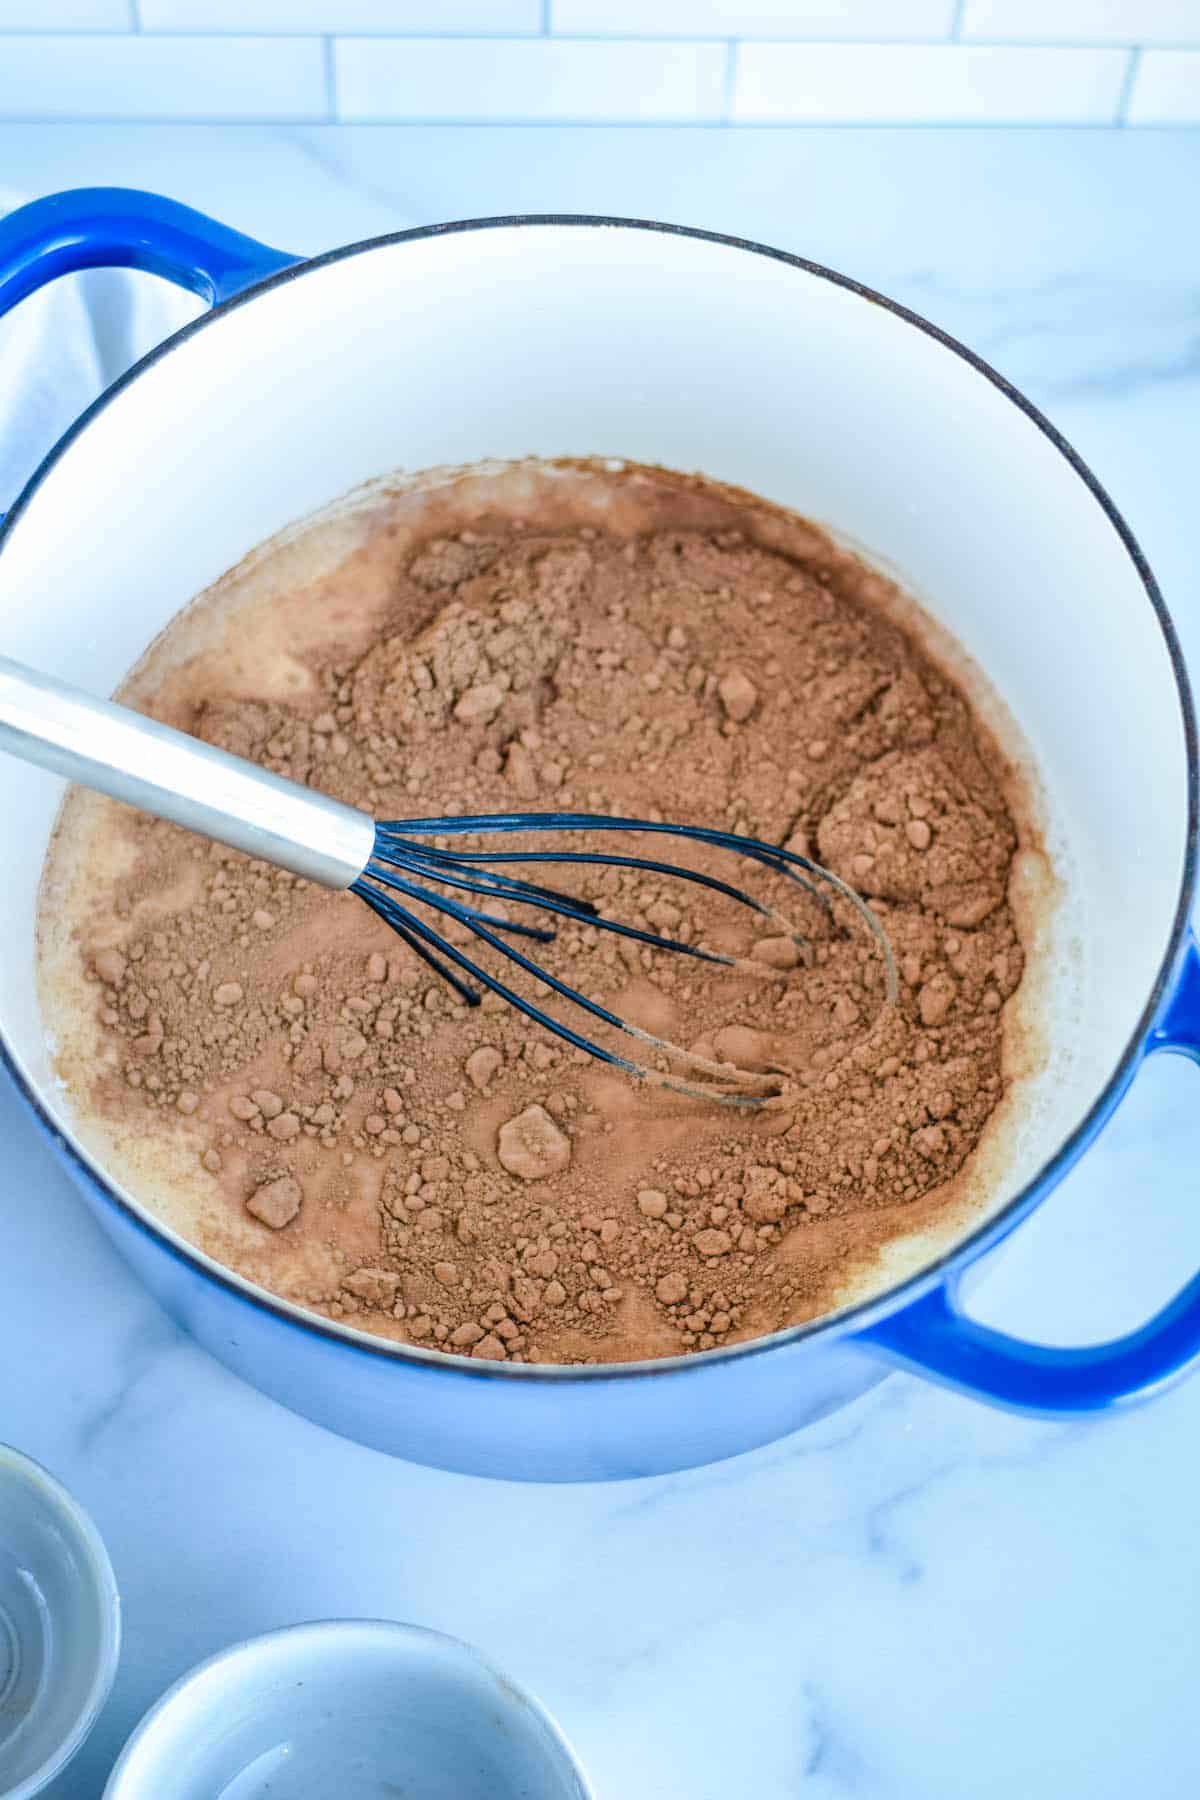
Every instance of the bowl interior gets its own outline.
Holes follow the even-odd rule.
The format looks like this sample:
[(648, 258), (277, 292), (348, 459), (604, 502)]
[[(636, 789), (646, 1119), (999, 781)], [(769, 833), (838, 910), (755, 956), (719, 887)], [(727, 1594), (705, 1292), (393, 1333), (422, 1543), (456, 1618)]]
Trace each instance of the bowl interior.
[(105, 1699), (115, 1668), (118, 1645), (117, 1599), (110, 1566), (93, 1528), (59, 1484), (29, 1460), (0, 1446), (0, 1793), (21, 1799), (38, 1791), (79, 1747)]
[(542, 1710), (461, 1643), (414, 1627), (352, 1621), (297, 1627), (237, 1646), (184, 1678), (141, 1724), (115, 1769), (104, 1800), (323, 1800), (339, 1792), (363, 1800), (386, 1800), (407, 1793), (425, 1800), (588, 1800), (588, 1789), (566, 1744)]
[[(970, 362), (875, 299), (783, 259), (691, 235), (603, 224), (531, 223), (443, 232), (377, 245), (314, 265), (186, 334), (107, 402), (63, 452), (11, 524), (0, 557), (0, 631), (7, 653), (107, 693), (179, 608), (267, 537), (381, 472), (520, 456), (611, 455), (706, 472), (816, 518), (898, 575), (998, 691), (1039, 771), (1060, 900), (1038, 955), (1042, 1041), (1029, 1059), (1028, 1102), (987, 1198), (997, 1208), (1028, 1182), (1085, 1115), (1129, 1044), (1171, 940), (1188, 855), (1189, 775), (1186, 718), (1170, 650), (1141, 574), (1106, 506), (1043, 429)], [(56, 1083), (37, 1008), (33, 948), (38, 874), (62, 785), (49, 775), (8, 767), (0, 837), (6, 879), (0, 894), (0, 1032), (55, 1122), (70, 1130), (70, 1103)]]

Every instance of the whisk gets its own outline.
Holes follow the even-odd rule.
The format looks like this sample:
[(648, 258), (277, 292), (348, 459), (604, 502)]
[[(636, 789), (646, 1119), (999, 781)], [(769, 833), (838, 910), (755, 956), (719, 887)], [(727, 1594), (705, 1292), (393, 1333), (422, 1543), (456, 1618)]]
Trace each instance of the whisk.
[[(528, 864), (631, 870), (692, 884), (747, 909), (793, 943), (801, 960), (811, 961), (811, 944), (778, 909), (718, 876), (655, 858), (588, 848), (560, 848), (559, 838), (608, 832), (654, 834), (701, 845), (752, 862), (799, 885), (831, 917), (834, 897), (851, 907), (868, 930), (882, 964), (887, 1001), (896, 1001), (897, 981), (892, 954), (879, 921), (860, 896), (836, 875), (796, 852), (720, 829), (584, 812), (513, 812), (376, 821), (371, 816), (149, 718), (0, 657), (0, 749), (333, 890), (352, 891), (470, 1007), (488, 990), (572, 1047), (639, 1080), (728, 1105), (760, 1106), (779, 1093), (779, 1073), (747, 1071), (650, 1033), (564, 981), (515, 943), (547, 944), (556, 937), (553, 928), (509, 916), (510, 906), (592, 928), (652, 949), (766, 979), (781, 975), (761, 962), (611, 918), (596, 903), (508, 872)], [(429, 921), (432, 914), (488, 948), (560, 999), (668, 1063), (667, 1071), (595, 1041), (509, 985)], [(452, 839), (504, 838), (553, 833), (551, 848), (447, 848)]]

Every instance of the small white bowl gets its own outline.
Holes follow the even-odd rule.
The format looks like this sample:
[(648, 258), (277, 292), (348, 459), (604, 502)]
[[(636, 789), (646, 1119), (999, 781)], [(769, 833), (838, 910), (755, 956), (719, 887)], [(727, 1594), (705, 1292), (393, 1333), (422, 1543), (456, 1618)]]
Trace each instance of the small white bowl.
[(0, 1800), (25, 1800), (41, 1791), (79, 1749), (108, 1697), (118, 1662), (120, 1642), (120, 1603), (109, 1558), (92, 1522), (61, 1484), (36, 1462), (0, 1444)]
[(324, 1800), (341, 1794), (354, 1800), (389, 1800), (411, 1794), (429, 1800), (591, 1800), (591, 1790), (563, 1735), (538, 1702), (517, 1688), (467, 1645), (435, 1632), (397, 1623), (350, 1620), (297, 1625), (234, 1645), (186, 1674), (145, 1716), (121, 1756), (104, 1791), (105, 1800)]

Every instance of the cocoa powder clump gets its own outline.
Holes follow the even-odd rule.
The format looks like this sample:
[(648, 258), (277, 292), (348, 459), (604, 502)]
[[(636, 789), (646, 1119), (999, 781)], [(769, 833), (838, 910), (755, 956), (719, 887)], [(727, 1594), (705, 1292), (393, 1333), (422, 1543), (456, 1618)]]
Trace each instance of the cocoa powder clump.
[[(882, 608), (884, 580), (808, 526), (783, 543), (753, 508), (698, 485), (622, 490), (622, 518), (606, 530), (550, 492), (521, 521), (504, 512), (445, 523), (418, 543), (384, 529), (312, 593), (313, 607), (340, 604), (349, 623), (336, 650), (288, 646), (312, 678), (296, 701), (245, 695), (243, 677), (165, 688), (154, 710), (218, 745), (380, 816), (566, 807), (723, 825), (816, 856), (871, 901), (897, 956), (902, 994), (890, 1008), (869, 939), (795, 890), (761, 892), (804, 925), (813, 953), (701, 891), (636, 871), (582, 871), (572, 889), (623, 921), (754, 959), (763, 976), (729, 975), (563, 920), (545, 966), (643, 1027), (745, 1067), (784, 1071), (787, 1107), (748, 1115), (633, 1086), (491, 998), (470, 1009), (359, 903), (142, 817), (112, 813), (129, 845), (129, 867), (96, 894), (79, 942), (115, 1071), (92, 1079), (88, 1099), (99, 1114), (191, 1146), (214, 1198), (194, 1234), (210, 1249), (302, 1304), (393, 1338), (488, 1360), (594, 1361), (709, 1348), (819, 1313), (850, 1266), (893, 1236), (960, 1171), (1002, 1095), (1003, 1006), (1022, 978), (1023, 952), (1005, 893), (1016, 841), (997, 759), (958, 688)], [(358, 586), (385, 573), (388, 599), (382, 613), (356, 624)], [(679, 858), (732, 879), (728, 861)]]

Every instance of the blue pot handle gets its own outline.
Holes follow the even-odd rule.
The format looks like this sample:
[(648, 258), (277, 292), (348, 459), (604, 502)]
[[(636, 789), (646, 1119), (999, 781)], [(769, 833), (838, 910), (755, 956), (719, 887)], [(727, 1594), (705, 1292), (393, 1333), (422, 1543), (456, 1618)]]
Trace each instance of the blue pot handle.
[[(1122, 1337), (1086, 1348), (1059, 1348), (1023, 1341), (971, 1320), (957, 1305), (957, 1275), (902, 1311), (859, 1334), (858, 1340), (884, 1353), (888, 1360), (973, 1396), (1025, 1413), (1060, 1417), (1091, 1412), (1145, 1398), (1200, 1361), (1200, 1275), (1195, 1278), (1143, 1327)], [(1194, 936), (1189, 933), (1175, 985), (1147, 1040), (1146, 1051), (1173, 1050), (1200, 1063), (1200, 957)]]
[(162, 276), (214, 305), (301, 260), (231, 229), (186, 206), (154, 194), (123, 188), (76, 189), (36, 200), (0, 219), (0, 315), (50, 280), (67, 273), (95, 267), (129, 267)]

